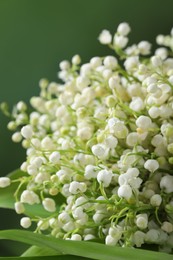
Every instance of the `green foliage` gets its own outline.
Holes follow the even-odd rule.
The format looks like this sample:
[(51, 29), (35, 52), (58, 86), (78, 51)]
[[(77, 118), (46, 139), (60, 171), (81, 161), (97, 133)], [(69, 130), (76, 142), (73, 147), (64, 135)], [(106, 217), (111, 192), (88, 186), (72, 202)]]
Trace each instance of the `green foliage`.
[[(108, 260), (130, 260), (140, 258), (140, 260), (160, 260), (164, 259), (167, 260), (172, 259), (172, 255), (164, 254), (166, 253), (155, 252), (139, 249), (126, 248), (116, 247), (112, 247), (104, 245), (99, 243), (63, 240), (35, 233), (29, 231), (17, 230), (8, 230), (4, 231), (0, 231), (0, 239), (7, 239), (21, 242), (26, 243), (31, 245), (35, 245), (38, 247), (50, 249), (57, 253), (58, 255), (62, 254), (63, 255), (70, 255), (83, 257), (87, 257), (91, 259)], [(41, 255), (40, 259), (44, 259)], [(32, 253), (35, 250), (31, 251)], [(58, 256), (55, 257), (58, 259)], [(61, 259), (63, 259), (61, 255)], [(38, 252), (40, 251), (36, 250)], [(47, 252), (49, 251), (44, 251)], [(50, 255), (49, 258), (50, 260)]]
[(90, 258), (78, 257), (79, 256), (66, 255), (65, 256), (59, 255), (61, 256), (55, 255), (57, 256), (44, 256), (28, 257), (21, 257), (23, 258), (17, 257), (9, 257), (3, 258), (5, 257), (0, 257), (0, 260), (21, 260), (19, 259), (26, 260), (70, 260), (68, 259), (73, 260), (83, 260), (87, 259), (86, 260)]
[(34, 256), (44, 255), (45, 256), (58, 255), (58, 252), (56, 250), (45, 247), (46, 248), (41, 247), (43, 248), (36, 246), (32, 246), (22, 254), (22, 257), (28, 257), (33, 255)]

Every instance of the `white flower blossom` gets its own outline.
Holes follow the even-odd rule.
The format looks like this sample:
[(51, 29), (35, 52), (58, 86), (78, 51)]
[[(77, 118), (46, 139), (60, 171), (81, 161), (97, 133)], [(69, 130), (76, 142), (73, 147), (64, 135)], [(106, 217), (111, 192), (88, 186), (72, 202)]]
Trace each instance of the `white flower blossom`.
[(56, 151), (54, 151), (54, 152), (50, 154), (49, 159), (51, 163), (55, 164), (59, 163), (60, 159), (60, 153)]
[(127, 199), (127, 200), (131, 198), (132, 194), (132, 190), (130, 186), (131, 185), (125, 184), (121, 185), (118, 189), (118, 195), (119, 197)]
[(32, 205), (36, 203), (39, 203), (40, 201), (38, 196), (35, 192), (27, 190), (24, 190), (21, 195), (20, 200), (22, 203), (26, 203)]
[(173, 192), (173, 176), (169, 175), (167, 175), (163, 177), (162, 178), (160, 182), (160, 186), (162, 190), (163, 188), (164, 192), (169, 193)]
[(112, 172), (105, 169), (106, 170), (102, 170), (98, 172), (97, 177), (98, 182), (103, 184), (104, 187), (108, 187), (111, 181), (112, 177)]
[(28, 217), (23, 217), (22, 219), (21, 217), (20, 224), (23, 228), (27, 228), (26, 229), (30, 227), (32, 223), (31, 224), (31, 219)]
[(117, 33), (114, 37), (113, 42), (114, 42), (114, 46), (119, 48), (123, 48), (121, 49), (125, 48), (128, 42), (128, 38), (122, 35), (117, 35)]
[(45, 209), (46, 210), (50, 212), (55, 212), (56, 210), (56, 205), (54, 200), (50, 198), (45, 198), (42, 202), (43, 206)]
[(150, 199), (150, 202), (152, 206), (159, 207), (162, 201), (162, 197), (158, 194), (154, 194)]
[(124, 22), (122, 23), (120, 23), (117, 29), (117, 32), (121, 35), (126, 36), (128, 34), (130, 34), (128, 33), (132, 30), (131, 29), (128, 23)]
[[(80, 56), (76, 54), (69, 60), (64, 60), (59, 64), (60, 70), (58, 74), (61, 83), (51, 82), (44, 78), (39, 81), (40, 94), (30, 98), (31, 109), (23, 101), (19, 101), (11, 112), (11, 120), (8, 124), (8, 129), (13, 131), (12, 142), (21, 142), (22, 146), (26, 151), (26, 157), (19, 170), (6, 177), (0, 177), (0, 188), (3, 188), (2, 193), (14, 188), (14, 208), (17, 214), (27, 214), (29, 208), (32, 213), (32, 217), (22, 217), (20, 223), (23, 228), (29, 228), (33, 221), (38, 232), (61, 239), (78, 241), (98, 239), (103, 239), (107, 245), (129, 247), (144, 247), (148, 244), (157, 245), (159, 251), (171, 252), (173, 247), (173, 225), (172, 221), (173, 203), (173, 177), (172, 172), (173, 154), (173, 59), (170, 52), (173, 48), (173, 28), (170, 35), (159, 35), (156, 40), (160, 47), (153, 51), (154, 55), (150, 54), (151, 44), (146, 40), (127, 46), (131, 29), (128, 23), (122, 22), (112, 35), (108, 30), (103, 30), (98, 37), (99, 42), (115, 50), (116, 54), (108, 54), (103, 57), (95, 56), (82, 65)], [(2, 103), (1, 108), (4, 113), (9, 115), (6, 104)], [(39, 213), (40, 205), (46, 214)], [(38, 206), (38, 212), (31, 209)]]
[(144, 168), (150, 171), (150, 172), (154, 172), (159, 168), (159, 164), (157, 160), (151, 159), (150, 159), (146, 161), (144, 165)]
[(100, 34), (98, 38), (101, 44), (110, 44), (112, 40), (112, 36), (108, 30), (103, 30)]
[(27, 126), (23, 126), (21, 130), (21, 133), (24, 138), (29, 139), (32, 137), (33, 133), (32, 127), (29, 125), (25, 125)]
[(11, 183), (11, 182), (10, 178), (6, 177), (0, 177), (0, 188), (3, 188), (8, 187)]

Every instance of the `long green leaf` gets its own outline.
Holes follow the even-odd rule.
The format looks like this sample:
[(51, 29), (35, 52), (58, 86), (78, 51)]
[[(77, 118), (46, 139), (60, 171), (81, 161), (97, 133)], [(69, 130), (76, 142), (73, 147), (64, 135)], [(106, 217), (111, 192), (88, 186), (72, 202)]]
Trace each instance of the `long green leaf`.
[(19, 257), (0, 257), (0, 260), (89, 260), (89, 258), (80, 257), (76, 256), (68, 255), (57, 255), (55, 256), (40, 256), (32, 257), (34, 256), (30, 257), (21, 257), (23, 258)]
[(5, 231), (0, 231), (0, 239), (8, 239), (22, 242), (40, 247), (47, 247), (52, 249), (57, 250), (58, 253), (67, 254), (78, 256), (87, 257), (92, 259), (107, 260), (133, 260), (138, 258), (141, 260), (168, 260), (172, 260), (172, 256), (165, 253), (155, 252), (139, 249), (126, 248), (116, 247), (112, 247), (97, 243), (93, 242), (86, 242), (76, 241), (62, 240), (35, 233), (29, 231), (15, 230), (7, 230)]
[(31, 246), (30, 248), (25, 251), (22, 255), (22, 257), (35, 256), (45, 256), (58, 255), (58, 252), (57, 251), (46, 247), (41, 247), (43, 248), (36, 246)]
[[(22, 260), (26, 258), (26, 257), (37, 256), (46, 256), (50, 257), (51, 256), (55, 256), (55, 254), (58, 258), (55, 259), (59, 259), (70, 260), (74, 259), (74, 260), (78, 259), (82, 260), (82, 259), (86, 260), (84, 259), (88, 259), (90, 258), (79, 257), (70, 255), (70, 258), (69, 255), (65, 255), (65, 256), (61, 254), (58, 257), (58, 252), (55, 250), (48, 248), (43, 247), (41, 248), (36, 246), (32, 246), (28, 249), (21, 255), (22, 259)], [(52, 259), (54, 259), (53, 257)], [(1, 260), (1, 257), (0, 259)]]

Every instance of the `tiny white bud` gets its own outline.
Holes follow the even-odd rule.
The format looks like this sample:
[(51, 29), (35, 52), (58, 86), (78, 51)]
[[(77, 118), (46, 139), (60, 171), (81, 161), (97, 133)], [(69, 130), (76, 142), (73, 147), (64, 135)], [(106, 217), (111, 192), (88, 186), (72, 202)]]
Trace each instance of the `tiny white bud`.
[(154, 68), (155, 67), (160, 67), (162, 65), (162, 61), (160, 57), (158, 56), (152, 56), (151, 61), (151, 62)]
[(115, 34), (113, 41), (114, 42), (114, 46), (122, 49), (125, 48), (128, 42), (128, 38), (122, 35), (119, 35)]
[(20, 202), (15, 202), (14, 207), (17, 214), (21, 214), (24, 213), (25, 209), (23, 204)]
[(167, 221), (166, 221), (162, 223), (161, 229), (166, 232), (169, 233), (173, 232), (173, 224)]
[(49, 228), (49, 223), (47, 220), (46, 222), (42, 220), (40, 220), (39, 222), (38, 220), (37, 227), (41, 230), (45, 230)]
[(59, 220), (61, 224), (63, 224), (67, 223), (71, 221), (71, 218), (67, 212), (63, 212), (59, 214), (58, 217), (58, 222)]
[(150, 229), (146, 234), (145, 239), (145, 241), (153, 243), (157, 243), (158, 239), (159, 241), (160, 234), (159, 230), (154, 229)]
[(38, 196), (35, 192), (27, 190), (24, 190), (21, 195), (20, 200), (22, 203), (27, 203), (31, 205), (35, 204), (36, 203), (38, 204), (40, 201)]
[(158, 107), (154, 106), (152, 106), (148, 111), (149, 114), (151, 118), (155, 118), (154, 119), (159, 117), (160, 115), (160, 111)]
[(116, 86), (119, 85), (120, 81), (120, 80), (118, 76), (114, 76), (110, 78), (108, 82), (110, 88), (112, 89), (116, 89)]
[(82, 239), (81, 235), (77, 234), (74, 234), (71, 236), (71, 240), (79, 241), (83, 240)]
[(39, 86), (42, 90), (43, 89), (47, 88), (48, 84), (49, 83), (47, 79), (43, 78), (42, 79), (41, 78), (39, 82)]
[(101, 211), (97, 211), (93, 216), (93, 219), (95, 223), (99, 224), (105, 216), (105, 213)]
[(98, 182), (103, 184), (104, 187), (108, 187), (111, 182), (112, 176), (112, 172), (107, 170), (102, 170), (98, 172), (97, 178)]
[(112, 237), (111, 235), (107, 235), (105, 240), (105, 244), (108, 245), (115, 246), (116, 245), (118, 241), (117, 237)]
[(129, 107), (133, 110), (137, 112), (142, 111), (140, 110), (144, 109), (145, 106), (143, 100), (139, 97), (133, 97), (131, 102), (130, 103)]
[(70, 68), (70, 64), (69, 61), (63, 60), (65, 61), (61, 61), (59, 65), (60, 69), (63, 70), (68, 70)]
[(151, 128), (152, 121), (151, 120), (149, 117), (141, 115), (141, 116), (138, 117), (136, 121), (137, 128), (138, 126), (139, 128), (149, 130), (149, 128)]
[(60, 153), (56, 151), (54, 151), (54, 152), (50, 154), (49, 159), (51, 163), (55, 164), (59, 163), (60, 159)]
[(79, 65), (81, 63), (81, 59), (79, 55), (76, 55), (72, 57), (72, 64), (77, 65)]
[(127, 145), (133, 147), (139, 142), (139, 138), (137, 133), (136, 132), (132, 132), (128, 134), (126, 138), (126, 141)]
[(16, 106), (18, 111), (25, 111), (27, 108), (26, 104), (22, 101), (19, 101)]
[(50, 198), (45, 198), (42, 202), (44, 209), (48, 211), (49, 212), (55, 212), (56, 210), (56, 205), (54, 200)]
[(92, 128), (88, 127), (82, 127), (78, 129), (77, 132), (77, 136), (81, 138), (80, 139), (85, 141), (90, 139), (92, 137), (93, 133), (93, 132)]
[(16, 126), (17, 128), (16, 123), (15, 121), (11, 121), (7, 124), (7, 128), (12, 131), (16, 130)]
[(105, 143), (107, 147), (113, 149), (117, 146), (118, 142), (117, 138), (112, 135), (111, 135), (107, 136), (107, 138), (105, 139)]
[(163, 60), (165, 60), (167, 58), (168, 54), (168, 50), (166, 48), (162, 47), (163, 48), (157, 48), (155, 52), (155, 55), (158, 56)]
[(151, 44), (147, 41), (142, 41), (138, 44), (138, 48), (140, 52), (142, 55), (146, 55), (150, 54)]
[(118, 63), (117, 59), (113, 56), (106, 56), (103, 62), (105, 66), (106, 67), (110, 69), (112, 69), (116, 68)]
[(29, 125), (25, 125), (27, 126), (22, 127), (21, 132), (22, 136), (27, 139), (30, 139), (32, 137), (33, 133), (32, 127)]
[(160, 182), (160, 186), (162, 190), (163, 188), (164, 192), (168, 193), (172, 193), (173, 191), (173, 176), (169, 175), (167, 175), (163, 177), (162, 178)]
[(27, 172), (28, 163), (27, 162), (23, 162), (20, 167), (21, 170), (25, 172)]
[(28, 217), (23, 217), (22, 219), (21, 217), (20, 224), (23, 228), (27, 228), (26, 229), (30, 227), (32, 223), (31, 224), (31, 219)]
[(136, 224), (140, 229), (144, 229), (147, 228), (148, 222), (148, 218), (147, 214), (139, 214), (135, 217), (138, 218), (136, 220)]
[(87, 77), (90, 73), (92, 68), (90, 63), (85, 63), (87, 64), (83, 64), (80, 69), (81, 75), (82, 76)]
[(11, 182), (10, 178), (6, 177), (0, 177), (0, 188), (4, 188), (10, 185), (11, 183)]
[(160, 84), (159, 87), (162, 91), (162, 93), (170, 93), (171, 91), (171, 87), (167, 84)]
[(36, 175), (38, 171), (38, 168), (34, 165), (30, 165), (27, 167), (27, 171), (29, 175)]
[(81, 183), (76, 181), (72, 181), (74, 182), (71, 182), (69, 188), (69, 192), (73, 194), (77, 194), (82, 192), (82, 193), (86, 191), (87, 188), (85, 183)]
[(132, 191), (131, 187), (127, 184), (125, 184), (121, 185), (118, 189), (118, 195), (120, 198), (124, 198), (128, 200), (129, 199), (130, 199), (132, 195)]
[(154, 136), (151, 141), (151, 144), (156, 147), (163, 144), (164, 143), (164, 139), (162, 135), (158, 134)]
[(138, 68), (139, 64), (139, 57), (137, 56), (131, 56), (133, 57), (129, 57), (125, 60), (124, 65), (126, 70), (129, 71), (133, 70)]
[(106, 152), (107, 152), (104, 146), (105, 145), (99, 144), (95, 144), (97, 145), (93, 145), (91, 149), (93, 154), (98, 157), (101, 158), (106, 156)]
[(157, 36), (156, 39), (157, 44), (162, 45), (163, 45), (165, 40), (164, 41), (165, 37), (165, 36), (160, 34), (160, 35)]
[(75, 229), (75, 225), (73, 221), (71, 221), (67, 223), (62, 227), (64, 231), (69, 232), (73, 231)]
[(41, 157), (36, 157), (32, 160), (31, 164), (36, 167), (38, 168), (42, 165), (43, 161)]
[(94, 57), (90, 60), (90, 64), (91, 64), (93, 68), (96, 68), (102, 65), (102, 61), (100, 57)]
[(126, 36), (128, 34), (130, 34), (128, 33), (132, 30), (131, 29), (128, 23), (124, 22), (122, 24), (121, 22), (118, 26), (117, 31), (120, 35)]
[(162, 197), (158, 194), (154, 194), (150, 199), (150, 201), (151, 205), (155, 207), (159, 207), (162, 201)]
[(136, 231), (133, 236), (133, 240), (135, 244), (137, 247), (141, 247), (142, 244), (144, 244), (144, 242), (146, 234), (144, 232), (140, 231)]
[(45, 181), (48, 181), (50, 177), (49, 173), (47, 172), (39, 172), (36, 176), (34, 180), (35, 180), (36, 183), (41, 184)]
[(84, 175), (86, 179), (89, 179), (96, 178), (98, 173), (98, 168), (97, 170), (96, 166), (92, 165), (87, 165), (85, 168), (85, 174)]
[(159, 168), (159, 164), (157, 160), (152, 159), (148, 159), (144, 164), (144, 168), (150, 171), (150, 172), (154, 172)]
[(15, 132), (12, 136), (12, 141), (17, 143), (21, 141), (22, 140), (22, 136), (20, 132)]
[(47, 136), (43, 138), (41, 142), (41, 145), (43, 149), (50, 150), (54, 148), (54, 145), (52, 139), (48, 136)]
[(93, 234), (88, 234), (84, 236), (84, 240), (87, 241), (88, 240), (92, 240), (96, 238)]
[(111, 43), (112, 39), (112, 36), (108, 30), (103, 30), (100, 34), (98, 38), (98, 40), (99, 40), (101, 44), (106, 44), (106, 45)]

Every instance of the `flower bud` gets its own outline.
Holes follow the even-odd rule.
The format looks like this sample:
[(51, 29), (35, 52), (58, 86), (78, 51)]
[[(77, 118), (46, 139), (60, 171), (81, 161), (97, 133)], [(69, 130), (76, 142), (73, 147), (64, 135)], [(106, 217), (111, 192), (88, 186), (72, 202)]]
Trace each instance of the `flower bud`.
[(32, 127), (29, 125), (25, 125), (27, 126), (22, 127), (21, 132), (22, 136), (27, 139), (30, 139), (32, 137), (33, 133)]
[(50, 198), (45, 198), (42, 202), (44, 209), (48, 211), (49, 212), (55, 212), (56, 210), (56, 205), (54, 200)]
[(98, 38), (98, 40), (99, 40), (101, 44), (106, 44), (104, 45), (110, 44), (112, 40), (112, 36), (108, 30), (103, 30), (100, 34)]
[(23, 217), (22, 219), (21, 217), (20, 224), (23, 228), (27, 228), (26, 229), (30, 227), (32, 223), (31, 222), (30, 218), (28, 217)]
[(25, 209), (23, 204), (20, 202), (16, 202), (14, 205), (15, 210), (17, 214), (21, 214), (24, 213)]
[(0, 188), (4, 188), (10, 185), (11, 183), (11, 182), (10, 178), (6, 177), (0, 177)]

